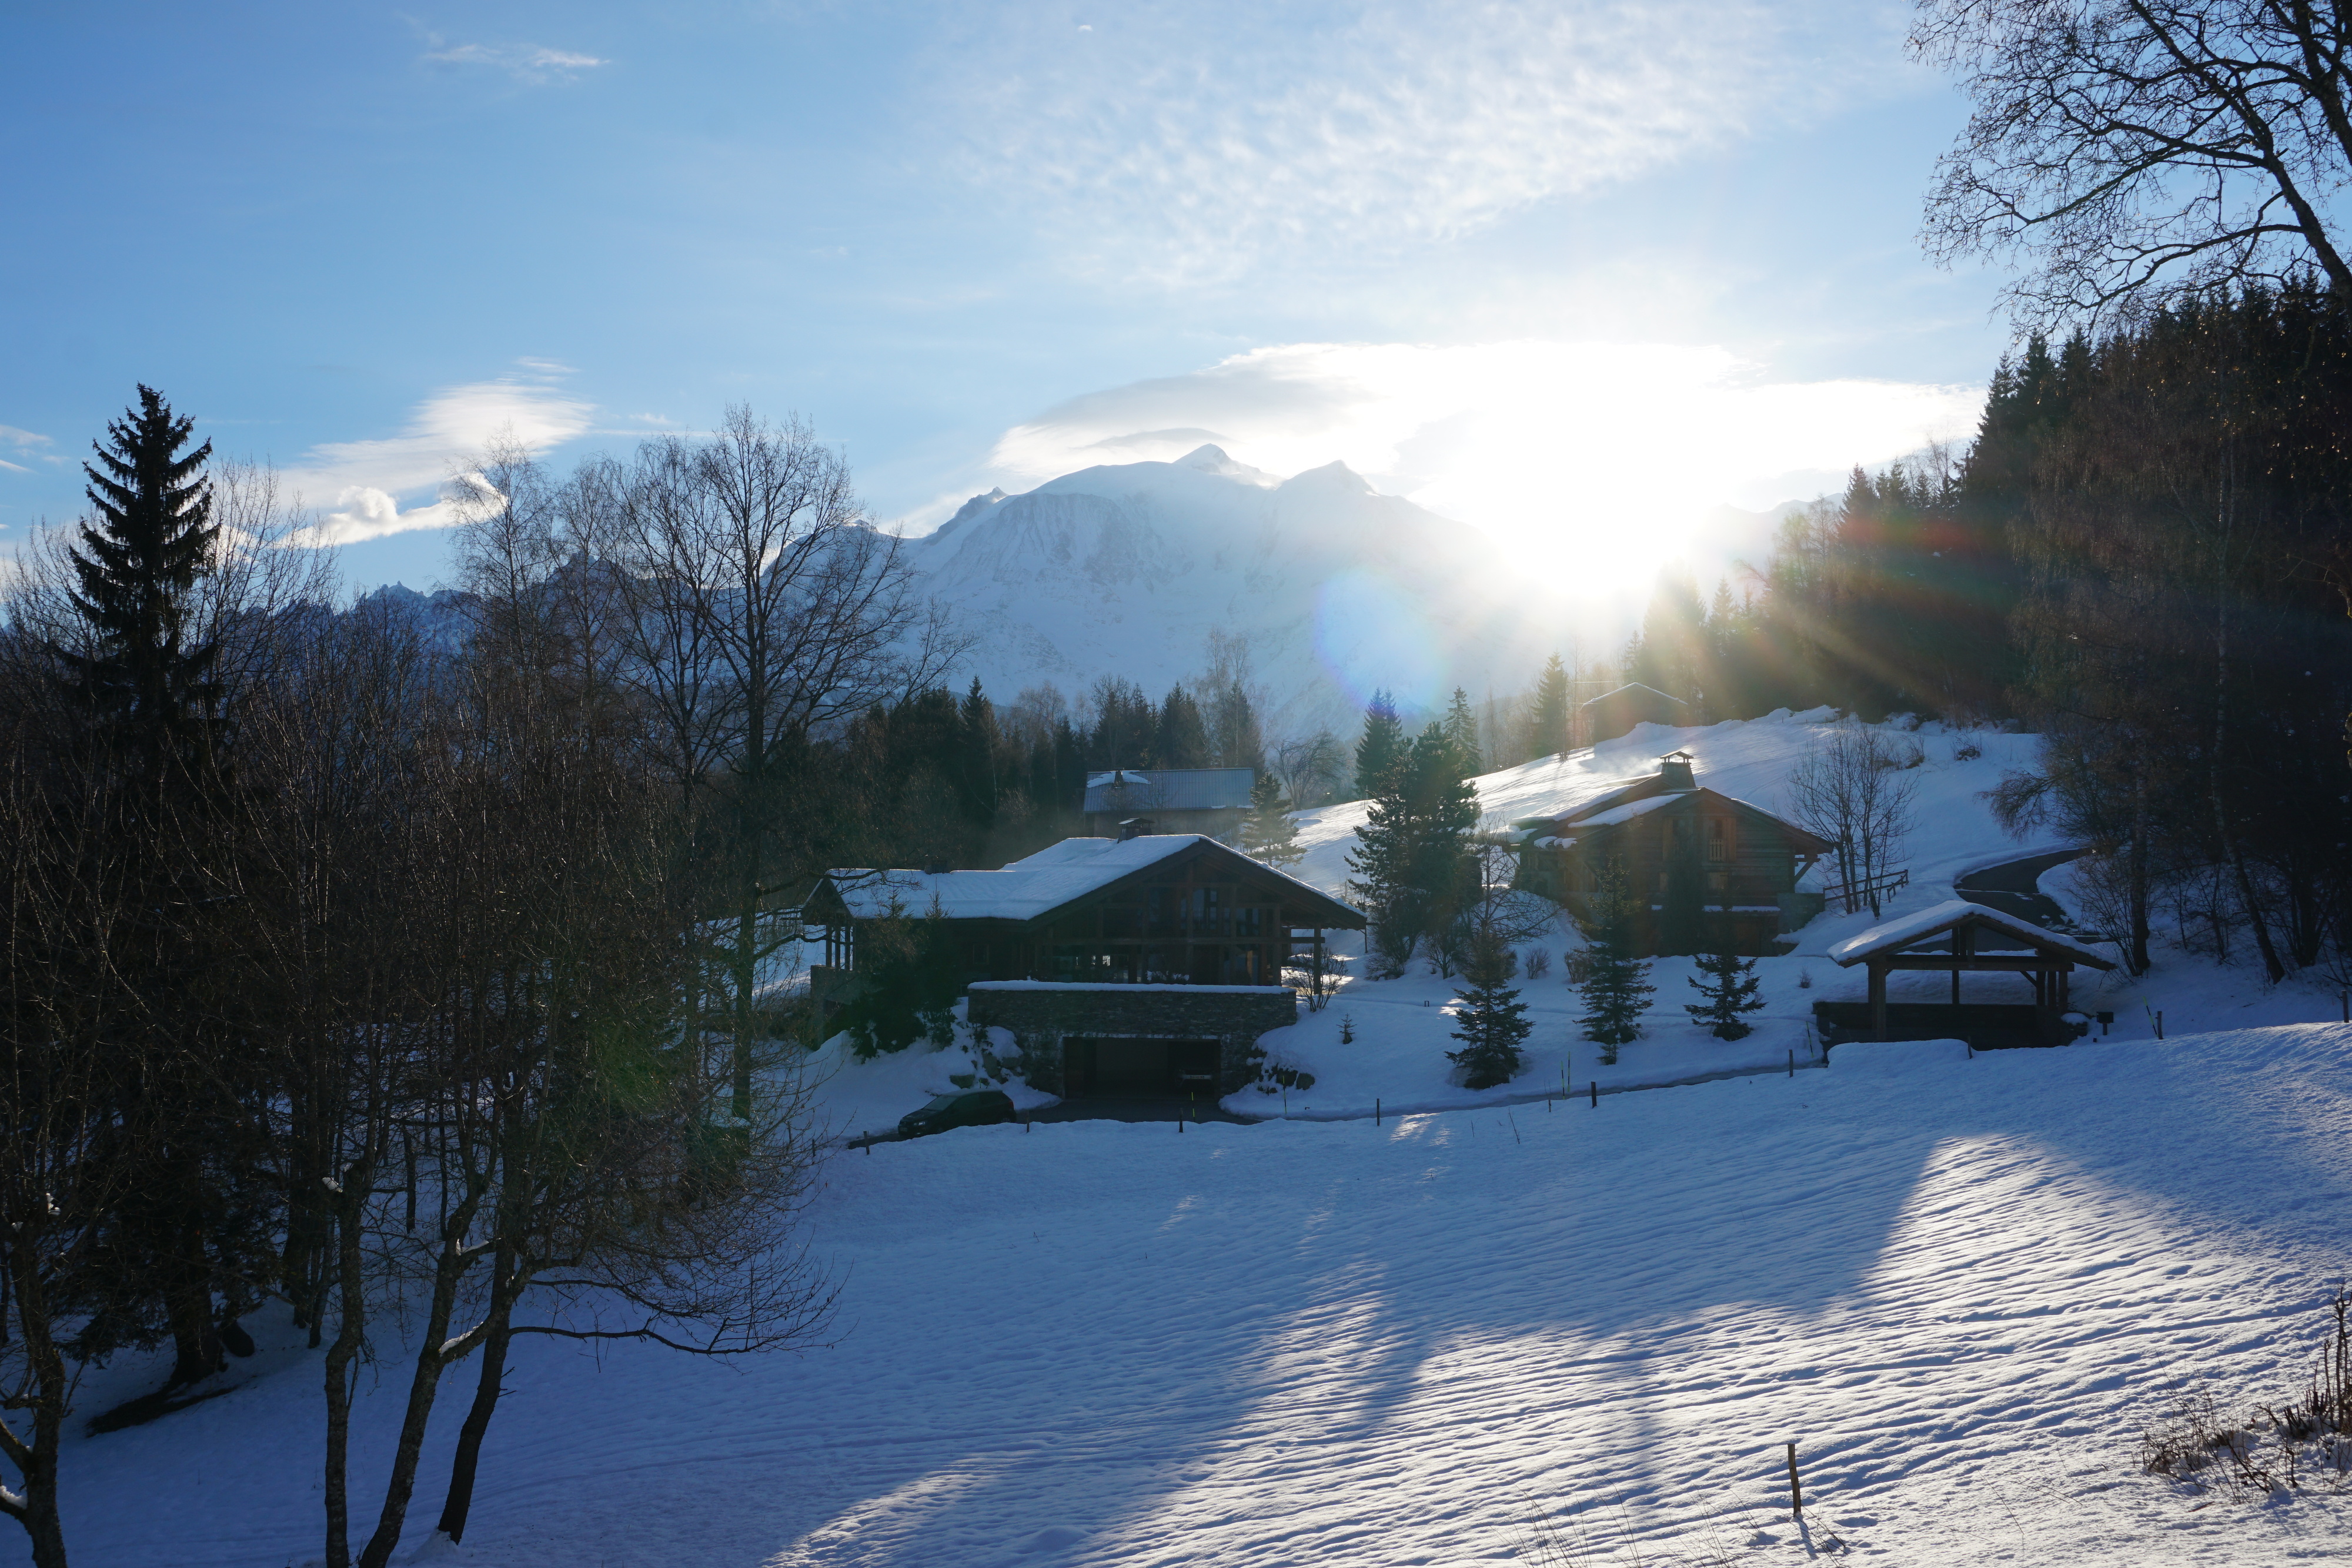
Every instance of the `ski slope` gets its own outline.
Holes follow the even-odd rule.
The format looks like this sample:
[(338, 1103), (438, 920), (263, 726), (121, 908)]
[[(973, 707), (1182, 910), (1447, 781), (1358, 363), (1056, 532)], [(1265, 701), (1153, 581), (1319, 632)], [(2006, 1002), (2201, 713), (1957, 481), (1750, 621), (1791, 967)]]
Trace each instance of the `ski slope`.
[[(2317, 1487), (2263, 1506), (2190, 1498), (2135, 1469), (2137, 1430), (2189, 1381), (2208, 1379), (2235, 1404), (2297, 1385), (2352, 1228), (2352, 1029), (2308, 1026), (1964, 1058), (1941, 1045), (1842, 1048), (1832, 1068), (1603, 1099), (1586, 1106), (1261, 1126), (1088, 1124), (978, 1129), (833, 1159), (812, 1231), (844, 1287), (837, 1343), (731, 1366), (621, 1344), (593, 1355), (539, 1342), (519, 1344), (467, 1542), (421, 1559), (486, 1564), (698, 1565), (1445, 1564), (1511, 1560), (1532, 1513), (1572, 1511), (1605, 1563), (1722, 1547), (1733, 1563), (1801, 1563), (1814, 1550), (1901, 1563), (2227, 1563), (2341, 1559), (2352, 1531), (2346, 1497)], [(318, 1557), (318, 1364), (278, 1327), (230, 1394), (152, 1426), (70, 1443), (64, 1503), (78, 1565), (289, 1565)], [(381, 1478), (406, 1374), (389, 1346), (358, 1401), (355, 1502)], [(453, 1390), (436, 1416), (411, 1541), (432, 1521), (463, 1396)], [(1809, 1503), (1802, 1531), (1782, 1511), (1782, 1443), (1799, 1443)], [(117, 1364), (85, 1401), (141, 1386), (154, 1368)]]

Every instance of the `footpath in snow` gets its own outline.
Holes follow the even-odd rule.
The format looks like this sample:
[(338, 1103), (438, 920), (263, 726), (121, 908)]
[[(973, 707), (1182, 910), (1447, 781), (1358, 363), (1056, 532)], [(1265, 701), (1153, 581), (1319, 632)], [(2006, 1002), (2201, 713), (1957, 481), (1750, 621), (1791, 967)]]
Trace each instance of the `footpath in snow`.
[[(1398, 1564), (1511, 1561), (1531, 1513), (1570, 1511), (1620, 1563), (1719, 1543), (1735, 1562), (1806, 1562), (1809, 1547), (1906, 1564), (2258, 1563), (2340, 1557), (2352, 1529), (2346, 1496), (2316, 1487), (2262, 1506), (2192, 1498), (2136, 1469), (2137, 1429), (2198, 1379), (2236, 1405), (2299, 1388), (2352, 1228), (2352, 1029), (2315, 1025), (1959, 1059), (1946, 1046), (1861, 1048), (1824, 1071), (1723, 1082), (1555, 1108), (1261, 1126), (1088, 1124), (975, 1129), (832, 1159), (812, 1233), (845, 1288), (837, 1343), (805, 1354), (720, 1365), (625, 1343), (592, 1354), (539, 1341), (519, 1345), (461, 1561), (500, 1565)], [(236, 1392), (147, 1427), (70, 1443), (65, 1507), (84, 1568), (301, 1563), (318, 1555), (318, 1363), (281, 1342)], [(354, 1473), (362, 1496), (382, 1478), (406, 1374), (390, 1347), (360, 1391)], [(417, 1518), (430, 1521), (463, 1398), (436, 1416)], [(1786, 1441), (1805, 1463), (1810, 1543), (1779, 1507)]]

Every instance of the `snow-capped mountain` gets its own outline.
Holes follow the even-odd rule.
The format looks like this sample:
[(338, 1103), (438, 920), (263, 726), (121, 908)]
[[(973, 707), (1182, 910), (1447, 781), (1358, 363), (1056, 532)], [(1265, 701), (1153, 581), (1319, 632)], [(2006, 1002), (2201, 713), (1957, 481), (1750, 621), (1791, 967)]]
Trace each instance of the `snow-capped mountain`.
[(1326, 723), (1346, 734), (1373, 688), (1387, 687), (1408, 711), (1433, 712), (1459, 685), (1477, 698), (1517, 691), (1568, 632), (1556, 597), (1540, 590), (1549, 561), (1507, 561), (1481, 531), (1381, 493), (1340, 463), (1278, 480), (1206, 444), (1180, 460), (1090, 467), (1009, 497), (998, 490), (972, 497), (940, 529), (910, 544), (928, 592), (952, 608), (975, 643), (964, 664), (1000, 702), (1046, 681), (1074, 698), (1107, 674), (1138, 681), (1152, 697), (1202, 671), (1212, 631), (1247, 637), (1255, 683), (1265, 689), (1269, 733), (1296, 734)]

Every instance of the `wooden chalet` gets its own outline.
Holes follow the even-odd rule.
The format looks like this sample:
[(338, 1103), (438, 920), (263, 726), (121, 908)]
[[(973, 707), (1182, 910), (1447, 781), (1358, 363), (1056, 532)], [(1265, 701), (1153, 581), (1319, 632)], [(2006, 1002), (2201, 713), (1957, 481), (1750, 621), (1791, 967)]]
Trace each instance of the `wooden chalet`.
[(1246, 768), (1118, 769), (1088, 775), (1084, 801), (1085, 825), (1088, 835), (1109, 838), (1197, 833), (1231, 841), (1250, 808), (1256, 770)]
[(1678, 727), (1694, 722), (1690, 706), (1684, 700), (1641, 683), (1630, 683), (1580, 704), (1583, 723), (1580, 726), (1588, 745), (1601, 743), (1625, 735), (1643, 721)]
[(1703, 884), (1703, 907), (1710, 930), (1727, 921), (1735, 950), (1756, 956), (1782, 951), (1775, 938), (1797, 929), (1822, 909), (1820, 894), (1799, 893), (1796, 883), (1834, 845), (1761, 808), (1696, 784), (1692, 757), (1678, 751), (1662, 758), (1657, 774), (1626, 781), (1564, 812), (1515, 820), (1503, 839), (1518, 852), (1515, 886), (1543, 894), (1583, 915), (1604, 874), (1614, 873), (1636, 904), (1636, 951), (1654, 954), (1673, 865), (1694, 852)]
[(995, 871), (837, 870), (822, 880), (803, 908), (807, 924), (824, 928), (825, 961), (812, 977), (820, 999), (855, 971), (859, 929), (879, 919), (939, 917), (963, 960), (968, 982), (1039, 981), (1072, 984), (1277, 987), (1292, 954), (1318, 950), (1327, 929), (1362, 929), (1364, 915), (1293, 877), (1198, 834), (1145, 834), (1127, 838), (1074, 837)]

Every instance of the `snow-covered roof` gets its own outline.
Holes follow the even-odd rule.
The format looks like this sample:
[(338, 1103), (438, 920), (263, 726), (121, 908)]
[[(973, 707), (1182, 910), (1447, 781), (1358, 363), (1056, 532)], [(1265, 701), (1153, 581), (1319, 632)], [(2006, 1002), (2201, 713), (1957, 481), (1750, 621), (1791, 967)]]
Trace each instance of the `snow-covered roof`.
[(2057, 952), (2103, 969), (2114, 968), (2114, 963), (2080, 941), (1987, 906), (1957, 898), (1880, 925), (1830, 947), (1828, 956), (1841, 967), (1848, 967), (1876, 955), (1896, 951), (1942, 934), (1967, 921), (1992, 926), (2041, 950)]
[(1118, 810), (1246, 809), (1250, 804), (1256, 772), (1251, 768), (1226, 768), (1119, 770), (1089, 774), (1084, 809), (1090, 812)]
[[(1236, 859), (1245, 859), (1212, 839), (1197, 834), (1157, 834), (1120, 840), (1102, 837), (1072, 837), (994, 871), (962, 870), (931, 873), (905, 870), (836, 869), (830, 873), (831, 884), (855, 919), (879, 918), (894, 913), (922, 918), (936, 907), (942, 918), (1032, 920), (1194, 846), (1206, 843)], [(1256, 871), (1294, 885), (1302, 897), (1330, 904), (1339, 901), (1276, 868), (1248, 861)]]
[(1593, 815), (1576, 818), (1571, 824), (1580, 830), (1597, 829), (1617, 826), (1654, 810), (1676, 804), (1686, 798), (1683, 793), (1659, 795), (1636, 800), (1604, 810)]
[(1645, 694), (1675, 703), (1678, 706), (1687, 706), (1684, 700), (1641, 683), (1630, 683), (1588, 700), (1580, 706), (1587, 707), (1629, 694)]

